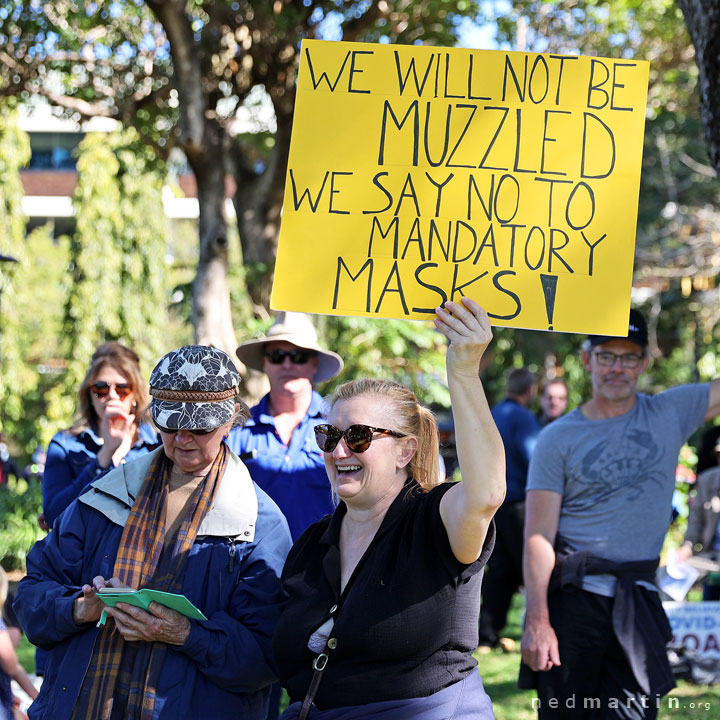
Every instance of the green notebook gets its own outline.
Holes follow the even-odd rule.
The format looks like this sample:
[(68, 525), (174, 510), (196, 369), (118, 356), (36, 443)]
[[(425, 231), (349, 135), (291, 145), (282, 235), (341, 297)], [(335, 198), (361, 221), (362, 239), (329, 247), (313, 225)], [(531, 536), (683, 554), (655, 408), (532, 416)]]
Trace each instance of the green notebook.
[[(122, 602), (149, 611), (149, 606), (152, 602), (156, 602), (177, 612), (191, 619), (207, 620), (204, 614), (197, 608), (183, 595), (145, 588), (138, 590), (127, 588), (102, 588), (97, 593), (98, 597), (108, 606), (115, 607), (117, 603)], [(104, 610), (97, 626), (103, 626), (106, 621), (106, 614)]]

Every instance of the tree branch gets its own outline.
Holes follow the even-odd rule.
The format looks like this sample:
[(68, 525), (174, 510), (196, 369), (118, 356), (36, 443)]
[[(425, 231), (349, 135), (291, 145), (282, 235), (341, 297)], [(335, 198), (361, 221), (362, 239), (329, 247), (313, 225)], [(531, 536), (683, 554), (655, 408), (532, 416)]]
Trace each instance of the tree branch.
[(354, 41), (381, 18), (389, 16), (389, 3), (385, 0), (373, 0), (369, 7), (361, 16), (351, 19), (342, 25), (344, 41)]
[(90, 103), (81, 99), (55, 93), (44, 85), (40, 85), (37, 89), (37, 93), (47, 97), (54, 104), (59, 106), (79, 113), (85, 117), (115, 117), (112, 109), (106, 105), (99, 103)]

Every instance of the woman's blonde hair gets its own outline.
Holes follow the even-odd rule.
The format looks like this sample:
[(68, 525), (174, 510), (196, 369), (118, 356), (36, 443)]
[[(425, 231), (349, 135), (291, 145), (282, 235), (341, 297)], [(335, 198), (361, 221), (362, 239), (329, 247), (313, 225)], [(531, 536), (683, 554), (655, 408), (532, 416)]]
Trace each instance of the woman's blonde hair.
[(419, 403), (414, 393), (408, 388), (392, 381), (366, 378), (341, 384), (326, 400), (331, 409), (336, 402), (362, 396), (373, 396), (386, 401), (392, 410), (387, 423), (387, 429), (417, 438), (418, 448), (409, 465), (409, 473), (426, 492), (440, 482), (439, 469), (439, 443), (437, 423), (431, 411)]
[(135, 416), (135, 428), (143, 422), (147, 422), (147, 409), (150, 403), (149, 391), (140, 371), (138, 355), (134, 351), (118, 342), (107, 342), (97, 347), (92, 356), (90, 367), (80, 386), (78, 393), (80, 420), (72, 430), (77, 433), (89, 427), (96, 433), (99, 429), (99, 419), (92, 403), (90, 387), (102, 369), (106, 367), (111, 367), (124, 376), (132, 386), (134, 399), (133, 412)]

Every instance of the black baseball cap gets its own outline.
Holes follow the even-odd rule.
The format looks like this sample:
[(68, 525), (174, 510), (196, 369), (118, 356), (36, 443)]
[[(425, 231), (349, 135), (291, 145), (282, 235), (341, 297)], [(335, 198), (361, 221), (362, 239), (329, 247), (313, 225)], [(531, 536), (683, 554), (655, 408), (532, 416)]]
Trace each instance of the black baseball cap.
[(639, 345), (644, 351), (648, 344), (648, 335), (647, 326), (644, 318), (640, 312), (635, 309), (630, 309), (628, 332), (626, 336), (588, 335), (588, 341), (592, 347), (614, 340), (625, 339)]

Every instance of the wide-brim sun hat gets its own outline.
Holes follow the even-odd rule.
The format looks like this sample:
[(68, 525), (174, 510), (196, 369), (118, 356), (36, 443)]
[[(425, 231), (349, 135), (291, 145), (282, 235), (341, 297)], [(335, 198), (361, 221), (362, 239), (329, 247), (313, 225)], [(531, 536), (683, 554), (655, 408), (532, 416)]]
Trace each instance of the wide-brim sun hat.
[(236, 401), (239, 394), (240, 376), (230, 356), (222, 350), (208, 346), (188, 345), (169, 352), (157, 363), (150, 377), (151, 412), (153, 420), (159, 426), (173, 430), (212, 430), (225, 424), (234, 418)]
[(311, 380), (313, 384), (324, 382), (338, 375), (342, 369), (344, 364), (342, 358), (338, 355), (321, 347), (318, 343), (317, 332), (310, 318), (305, 313), (281, 311), (277, 313), (275, 319), (266, 336), (245, 342), (237, 348), (236, 353), (239, 359), (250, 368), (263, 371), (263, 359), (265, 347), (268, 343), (285, 341), (303, 349), (314, 351), (317, 355), (318, 363), (317, 371)]

